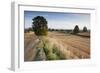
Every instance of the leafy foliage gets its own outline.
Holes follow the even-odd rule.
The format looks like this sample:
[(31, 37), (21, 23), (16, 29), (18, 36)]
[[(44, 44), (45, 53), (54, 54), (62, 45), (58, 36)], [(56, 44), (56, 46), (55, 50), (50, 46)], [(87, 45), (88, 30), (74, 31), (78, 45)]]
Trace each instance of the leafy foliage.
[(32, 21), (33, 21), (32, 24), (33, 24), (32, 27), (34, 31), (37, 36), (46, 36), (48, 32), (48, 28), (46, 19), (42, 16), (37, 16), (33, 18)]

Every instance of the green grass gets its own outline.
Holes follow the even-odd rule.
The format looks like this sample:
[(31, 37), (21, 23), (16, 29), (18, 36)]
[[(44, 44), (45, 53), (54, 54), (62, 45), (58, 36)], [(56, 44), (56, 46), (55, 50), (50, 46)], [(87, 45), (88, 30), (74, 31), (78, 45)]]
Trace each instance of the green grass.
[(55, 53), (58, 57), (60, 60), (65, 59), (66, 59), (65, 55), (60, 51), (60, 49), (55, 46), (53, 48), (53, 53)]
[(50, 53), (47, 55), (47, 59), (50, 60), (58, 60), (60, 58), (55, 54), (54, 53)]
[(49, 43), (50, 42), (46, 42), (45, 41), (44, 46), (43, 48), (45, 53), (47, 57), (47, 60), (59, 60), (66, 59), (64, 54), (61, 53), (59, 49), (60, 48), (58, 48), (54, 45), (51, 47)]
[(56, 46), (58, 45), (52, 44), (54, 45), (49, 44), (52, 42), (50, 42), (46, 39), (42, 38), (40, 41), (40, 42), (37, 47), (37, 51), (39, 47), (40, 48), (43, 49), (46, 56), (46, 60), (61, 60), (66, 59), (64, 54), (58, 49), (61, 49)]

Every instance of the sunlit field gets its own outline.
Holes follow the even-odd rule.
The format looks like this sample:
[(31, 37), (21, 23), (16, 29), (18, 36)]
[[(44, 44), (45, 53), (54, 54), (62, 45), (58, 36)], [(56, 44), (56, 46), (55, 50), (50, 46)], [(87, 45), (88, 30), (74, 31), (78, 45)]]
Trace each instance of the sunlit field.
[[(48, 60), (64, 60), (79, 59), (89, 59), (90, 57), (90, 33), (88, 32), (78, 33), (80, 34), (74, 35), (70, 33), (66, 33), (55, 31), (50, 31), (48, 32), (48, 36), (42, 37), (43, 41), (44, 39), (43, 43), (40, 39), (39, 41), (39, 37), (35, 35), (33, 31), (28, 32), (24, 33), (24, 60), (27, 61), (36, 61), (45, 60), (43, 61)], [(42, 47), (44, 48), (41, 48)]]

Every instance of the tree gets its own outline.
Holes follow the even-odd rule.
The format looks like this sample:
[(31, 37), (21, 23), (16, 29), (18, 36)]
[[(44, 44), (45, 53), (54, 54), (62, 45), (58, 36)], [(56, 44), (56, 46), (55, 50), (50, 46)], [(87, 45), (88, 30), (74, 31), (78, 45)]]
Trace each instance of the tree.
[(33, 18), (32, 21), (33, 21), (32, 24), (33, 24), (32, 27), (34, 31), (37, 36), (46, 36), (48, 33), (48, 28), (46, 19), (42, 16), (37, 16)]
[(85, 25), (83, 28), (83, 32), (87, 32), (87, 27)]
[(75, 34), (79, 33), (79, 29), (78, 25), (76, 25), (73, 31), (74, 35)]

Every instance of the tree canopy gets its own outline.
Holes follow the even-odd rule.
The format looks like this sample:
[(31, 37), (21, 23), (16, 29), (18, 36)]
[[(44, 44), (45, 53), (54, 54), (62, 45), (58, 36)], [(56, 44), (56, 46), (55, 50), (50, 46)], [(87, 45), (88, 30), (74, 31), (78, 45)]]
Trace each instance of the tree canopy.
[(46, 36), (48, 34), (48, 30), (47, 21), (43, 16), (37, 16), (33, 18), (32, 21), (32, 25), (33, 23), (32, 27), (34, 31), (37, 36)]

